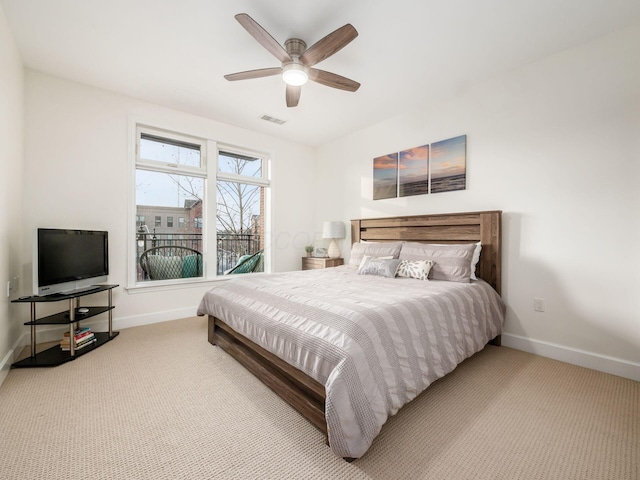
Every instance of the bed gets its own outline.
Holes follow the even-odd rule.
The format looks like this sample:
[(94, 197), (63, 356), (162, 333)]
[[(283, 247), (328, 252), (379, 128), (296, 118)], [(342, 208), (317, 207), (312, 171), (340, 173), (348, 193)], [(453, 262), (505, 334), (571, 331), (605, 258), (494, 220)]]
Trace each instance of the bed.
[(329, 445), (335, 454), (348, 459), (359, 458), (367, 451), (387, 419), (424, 390), (429, 384), (453, 370), (458, 364), (492, 342), (499, 345), (505, 307), (499, 296), (501, 273), (501, 211), (481, 212), (361, 219), (351, 221), (352, 256), (360, 263), (357, 252), (389, 248), (398, 243), (409, 252), (412, 245), (419, 254), (421, 246), (474, 252), (474, 244), (480, 242), (483, 248), (475, 270), (477, 279), (466, 282), (435, 280), (424, 281), (411, 278), (389, 278), (382, 275), (361, 275), (356, 264), (326, 269), (240, 277), (216, 284), (203, 298), (198, 309), (198, 315), (208, 315), (208, 340), (234, 357), (325, 434)]

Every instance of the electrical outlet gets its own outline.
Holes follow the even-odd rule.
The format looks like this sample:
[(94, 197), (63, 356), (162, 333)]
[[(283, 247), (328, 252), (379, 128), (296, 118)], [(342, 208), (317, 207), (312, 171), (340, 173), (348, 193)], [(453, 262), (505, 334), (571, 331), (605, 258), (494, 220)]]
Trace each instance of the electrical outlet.
[(6, 295), (8, 299), (12, 294), (13, 294), (17, 293), (19, 288), (19, 281), (20, 277), (17, 276), (12, 279), (14, 280), (7, 281), (6, 290)]
[(545, 303), (544, 299), (540, 298), (534, 298), (534, 311), (540, 312), (544, 312), (545, 310)]

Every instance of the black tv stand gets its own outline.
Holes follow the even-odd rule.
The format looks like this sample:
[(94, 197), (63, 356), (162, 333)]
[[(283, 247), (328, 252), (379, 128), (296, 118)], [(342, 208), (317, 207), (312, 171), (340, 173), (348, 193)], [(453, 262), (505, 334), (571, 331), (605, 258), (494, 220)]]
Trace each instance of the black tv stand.
[[(31, 326), (31, 356), (10, 365), (13, 368), (52, 367), (70, 361), (95, 349), (116, 337), (120, 333), (112, 330), (112, 312), (114, 308), (112, 298), (112, 290), (119, 285), (95, 285), (87, 288), (66, 293), (60, 293), (44, 296), (21, 297), (11, 303), (31, 303), (31, 320), (23, 324)], [(73, 340), (78, 321), (79, 322), (104, 313), (108, 313), (108, 332), (94, 332), (96, 342), (79, 350), (75, 350), (71, 341), (69, 351), (64, 351), (57, 345), (36, 354), (36, 327), (42, 325), (69, 325), (69, 338)], [(67, 310), (38, 319), (36, 317), (36, 304), (41, 303), (56, 302), (68, 299), (69, 305)], [(80, 305), (80, 297), (104, 291), (108, 292), (108, 306), (92, 306), (86, 307), (89, 311), (85, 313), (78, 312)]]

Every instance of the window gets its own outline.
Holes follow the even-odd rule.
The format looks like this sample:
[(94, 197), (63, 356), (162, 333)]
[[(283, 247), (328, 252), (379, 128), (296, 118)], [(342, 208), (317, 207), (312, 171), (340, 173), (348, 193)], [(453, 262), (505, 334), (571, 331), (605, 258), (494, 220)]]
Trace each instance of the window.
[[(136, 141), (134, 177), (136, 230), (135, 235), (136, 255), (131, 257), (129, 286), (163, 280), (163, 285), (193, 281), (194, 277), (210, 278), (224, 274), (251, 256), (251, 271), (264, 271), (266, 198), (269, 185), (267, 160), (265, 156), (245, 149), (218, 145), (213, 141), (150, 127), (135, 125)], [(167, 263), (178, 261), (184, 266), (188, 260), (174, 260), (182, 254), (197, 256), (189, 261), (195, 269), (188, 274), (178, 268), (171, 274), (153, 272), (152, 263)]]
[[(224, 149), (220, 149), (218, 156), (218, 170), (216, 186), (216, 194), (217, 252), (218, 274), (224, 273), (248, 256), (264, 252), (265, 190), (269, 184), (264, 175), (264, 160), (258, 156), (247, 155), (243, 152)], [(263, 261), (257, 261), (251, 271), (263, 271)]]
[[(140, 283), (158, 280), (184, 281), (183, 278), (204, 277), (204, 244), (203, 237), (204, 225), (202, 204), (205, 200), (206, 164), (206, 140), (194, 138), (165, 131), (138, 126), (136, 132), (135, 194), (136, 216), (153, 219), (153, 225), (138, 224), (135, 281), (129, 283)], [(175, 216), (200, 218), (200, 228), (185, 228), (179, 239), (174, 239), (168, 228), (173, 227), (173, 220)], [(185, 269), (174, 266), (176, 262), (193, 266), (186, 275)], [(165, 228), (162, 219), (166, 218)]]

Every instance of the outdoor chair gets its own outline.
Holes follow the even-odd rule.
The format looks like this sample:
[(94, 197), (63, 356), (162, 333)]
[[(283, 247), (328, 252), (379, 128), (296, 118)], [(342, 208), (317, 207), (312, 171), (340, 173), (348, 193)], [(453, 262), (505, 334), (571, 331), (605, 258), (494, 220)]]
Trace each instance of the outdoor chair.
[(239, 258), (237, 264), (232, 268), (224, 273), (225, 275), (234, 274), (239, 274), (257, 272), (264, 272), (264, 260), (263, 249), (251, 255), (244, 255)]
[(142, 269), (146, 275), (151, 280), (163, 280), (170, 279), (199, 277), (203, 276), (203, 264), (202, 253), (189, 247), (170, 245), (153, 247), (146, 250), (141, 254), (139, 262)]

